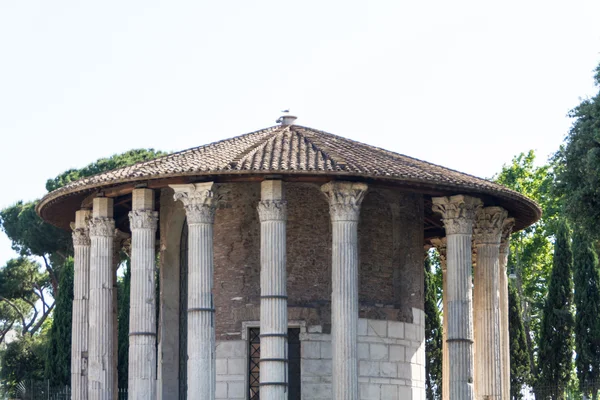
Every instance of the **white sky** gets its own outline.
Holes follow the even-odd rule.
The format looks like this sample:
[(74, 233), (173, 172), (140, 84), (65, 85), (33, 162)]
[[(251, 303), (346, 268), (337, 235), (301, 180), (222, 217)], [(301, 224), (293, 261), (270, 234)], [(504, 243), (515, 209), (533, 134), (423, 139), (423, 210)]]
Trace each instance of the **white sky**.
[[(67, 169), (134, 148), (151, 147), (172, 152), (274, 125), (281, 109), (290, 108), (300, 124), (327, 131), (483, 177), (490, 177), (519, 152), (536, 149), (542, 161), (558, 148), (571, 123), (565, 114), (582, 98), (596, 93), (591, 73), (600, 60), (600, 1), (350, 1), (118, 1), (27, 1), (7, 0), (0, 2), (0, 208), (22, 199), (32, 200), (45, 194), (45, 181)], [(13, 256), (8, 239), (0, 233), (0, 266)]]

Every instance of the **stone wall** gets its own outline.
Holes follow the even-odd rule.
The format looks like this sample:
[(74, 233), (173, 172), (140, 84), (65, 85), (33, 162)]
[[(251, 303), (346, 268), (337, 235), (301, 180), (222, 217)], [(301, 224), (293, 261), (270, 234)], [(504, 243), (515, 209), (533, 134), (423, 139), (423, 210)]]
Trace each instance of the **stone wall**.
[[(361, 400), (425, 400), (425, 364), (424, 311), (413, 309), (413, 323), (365, 319), (359, 319), (358, 355), (359, 359), (359, 387)], [(331, 375), (332, 366), (331, 353), (331, 335), (322, 333), (322, 326), (308, 326), (308, 330), (301, 326), (301, 366), (302, 398), (309, 400), (325, 399), (332, 400)], [(217, 399), (240, 400), (247, 397), (247, 386), (248, 344), (246, 340), (230, 340), (217, 342)]]

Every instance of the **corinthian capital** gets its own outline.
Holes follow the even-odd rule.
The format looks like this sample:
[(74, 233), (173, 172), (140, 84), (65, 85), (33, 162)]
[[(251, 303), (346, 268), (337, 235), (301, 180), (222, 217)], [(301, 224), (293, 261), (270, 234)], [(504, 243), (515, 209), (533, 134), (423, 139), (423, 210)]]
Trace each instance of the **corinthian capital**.
[(197, 224), (204, 223), (213, 224), (218, 199), (214, 182), (205, 182), (205, 183), (170, 185), (175, 191), (174, 197), (175, 201), (179, 200), (183, 203), (186, 213), (188, 224)]
[(72, 235), (73, 239), (73, 246), (91, 246), (89, 228), (89, 224), (91, 217), (91, 210), (84, 209), (76, 212), (75, 221), (69, 225), (73, 231)]
[(73, 228), (72, 239), (73, 237), (73, 245), (76, 246), (90, 246), (91, 244), (89, 228)]
[(329, 201), (330, 211), (332, 221), (358, 221), (360, 213), (360, 206), (365, 195), (368, 187), (366, 183), (344, 182), (340, 182), (332, 181), (322, 186), (321, 189)]
[(471, 234), (477, 210), (481, 208), (483, 204), (480, 199), (468, 196), (460, 195), (454, 196), (432, 198), (433, 205), (432, 209), (434, 213), (441, 214), (445, 229), (447, 235), (456, 234)]
[(477, 213), (477, 218), (474, 230), (474, 238), (476, 246), (487, 244), (500, 244), (501, 235), (504, 222), (507, 216), (507, 211), (500, 207), (486, 207), (481, 209)]
[(265, 200), (259, 202), (257, 207), (259, 215), (259, 218), (261, 222), (273, 220), (287, 220), (287, 202), (284, 200)]
[(91, 219), (89, 223), (89, 233), (90, 237), (96, 236), (113, 237), (115, 234), (115, 222), (113, 218), (107, 217), (97, 217)]
[(134, 210), (129, 213), (130, 225), (130, 229), (149, 229), (156, 232), (158, 221), (158, 211), (140, 210)]
[(500, 254), (508, 254), (509, 251), (510, 239), (515, 222), (515, 218), (506, 218), (503, 225), (502, 230), (500, 245)]

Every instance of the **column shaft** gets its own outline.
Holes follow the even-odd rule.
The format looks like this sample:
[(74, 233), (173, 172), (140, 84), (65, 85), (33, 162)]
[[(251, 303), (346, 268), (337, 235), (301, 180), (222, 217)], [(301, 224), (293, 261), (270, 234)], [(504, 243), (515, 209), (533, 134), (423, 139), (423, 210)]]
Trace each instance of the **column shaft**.
[(94, 218), (90, 224), (91, 251), (90, 272), (89, 330), (89, 359), (88, 396), (90, 400), (111, 400), (116, 382), (114, 382), (113, 359), (113, 327), (114, 323), (112, 314), (113, 302), (113, 265), (114, 219), (107, 217), (96, 217), (96, 210), (94, 210)]
[(358, 399), (357, 340), (358, 314), (358, 263), (357, 230), (358, 223), (354, 221), (333, 221), (332, 238), (332, 343), (333, 367), (333, 390), (335, 399)]
[(129, 213), (132, 234), (131, 247), (131, 275), (130, 298), (128, 383), (128, 399), (133, 400), (151, 400), (156, 399), (156, 309), (155, 254), (157, 215), (156, 211), (142, 210), (135, 210)]
[(454, 234), (447, 236), (447, 280), (448, 298), (447, 302), (448, 312), (448, 332), (447, 337), (449, 360), (451, 366), (449, 388), (450, 399), (455, 400), (461, 399), (468, 400), (473, 399), (473, 340), (472, 307), (471, 262), (471, 234)]
[(506, 270), (506, 264), (507, 254), (500, 254), (499, 280), (499, 298), (500, 320), (500, 344), (502, 395), (503, 399), (510, 399), (510, 360), (509, 337), (509, 320), (508, 315), (509, 311), (508, 300), (508, 282)]
[(481, 200), (467, 196), (457, 196), (433, 198), (433, 211), (442, 215), (442, 219), (446, 231), (447, 249), (447, 313), (443, 316), (448, 319), (447, 326), (448, 330), (447, 337), (450, 370), (449, 379), (449, 400), (470, 400), (474, 399), (473, 384), (473, 323), (472, 300), (472, 249), (471, 245), (472, 239), (473, 223), (477, 209), (481, 207)]
[(477, 347), (475, 363), (477, 367), (476, 374), (477, 399), (501, 399), (500, 341), (499, 320), (498, 273), (498, 245), (485, 245), (478, 246), (477, 257), (477, 264), (475, 271), (474, 295), (477, 299), (477, 307), (474, 311), (475, 325), (475, 342)]
[(261, 334), (260, 375), (260, 398), (266, 400), (282, 400), (287, 399), (287, 316), (286, 233), (287, 203), (283, 199), (283, 182), (278, 180), (268, 180), (261, 183), (262, 200), (258, 206), (258, 210), (261, 223), (261, 274), (260, 278), (261, 296), (260, 323)]
[(193, 394), (198, 394), (200, 399), (214, 399), (216, 373), (215, 356), (214, 306), (212, 298), (213, 276), (213, 224), (190, 224), (189, 229), (189, 248), (188, 297), (188, 393)]
[(204, 400), (215, 400), (216, 382), (215, 339), (214, 306), (212, 293), (213, 285), (214, 260), (213, 251), (213, 228), (217, 199), (213, 190), (214, 186), (212, 182), (194, 184), (170, 185), (175, 191), (174, 198), (183, 202), (186, 213), (188, 228), (188, 311), (187, 316), (188, 330), (187, 393), (197, 399)]
[(499, 291), (500, 313), (500, 340), (502, 380), (502, 395), (503, 399), (510, 399), (510, 359), (509, 316), (508, 287), (508, 280), (507, 269), (509, 250), (509, 242), (513, 227), (515, 222), (514, 218), (507, 218), (504, 223), (502, 233), (499, 255)]
[(485, 207), (478, 211), (474, 237), (477, 250), (474, 285), (475, 307), (474, 311), (475, 325), (475, 365), (476, 399), (502, 399), (500, 334), (499, 283), (499, 251), (502, 229), (507, 213), (504, 209), (497, 207)]
[(333, 398), (337, 400), (355, 400), (359, 399), (358, 388), (357, 341), (358, 319), (358, 226), (360, 207), (368, 186), (362, 183), (338, 182), (331, 182), (321, 187), (329, 201), (332, 225), (332, 375)]
[(88, 223), (89, 223), (90, 211), (82, 210), (77, 212), (75, 226), (73, 234), (74, 256), (74, 294), (72, 312), (71, 370), (71, 391), (73, 400), (86, 400), (88, 396), (87, 362), (88, 358), (88, 328), (89, 290), (90, 256), (90, 243)]

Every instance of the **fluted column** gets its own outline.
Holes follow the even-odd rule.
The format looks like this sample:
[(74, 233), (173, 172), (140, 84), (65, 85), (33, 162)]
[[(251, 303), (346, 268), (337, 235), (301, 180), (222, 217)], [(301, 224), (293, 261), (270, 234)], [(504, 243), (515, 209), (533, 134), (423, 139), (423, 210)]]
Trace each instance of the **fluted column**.
[(118, 301), (118, 279), (117, 275), (118, 269), (121, 264), (121, 253), (128, 240), (130, 235), (116, 228), (113, 243), (113, 259), (112, 263), (113, 269), (112, 277), (113, 281), (113, 306), (112, 310), (113, 320), (113, 380), (115, 384), (113, 391), (113, 398), (118, 399), (118, 385), (119, 381), (118, 376), (118, 358), (119, 340)]
[(91, 210), (81, 210), (76, 212), (76, 218), (73, 227), (74, 267), (74, 277), (72, 319), (71, 362), (71, 392), (73, 400), (86, 400), (88, 396), (88, 367), (88, 332), (90, 253), (89, 221), (91, 217)]
[(475, 269), (474, 288), (475, 303), (474, 316), (474, 328), (476, 352), (475, 361), (476, 398), (483, 400), (493, 399), (502, 400), (501, 371), (499, 293), (499, 248), (502, 229), (507, 213), (502, 207), (485, 207), (478, 211), (474, 232), (475, 244), (477, 248), (477, 260)]
[(333, 398), (337, 400), (358, 400), (357, 340), (358, 318), (358, 227), (360, 206), (367, 190), (367, 185), (363, 183), (341, 182), (331, 182), (322, 186), (322, 190), (328, 199), (332, 224), (332, 355), (333, 364), (332, 375)]
[(499, 252), (499, 280), (500, 324), (500, 341), (502, 381), (502, 399), (510, 399), (510, 359), (509, 316), (508, 291), (508, 282), (507, 267), (509, 251), (510, 237), (515, 222), (514, 218), (507, 218), (504, 222)]
[(196, 399), (207, 400), (214, 400), (216, 381), (215, 348), (214, 306), (212, 297), (214, 263), (213, 256), (213, 227), (217, 200), (215, 196), (215, 188), (213, 182), (178, 185), (171, 185), (175, 192), (174, 200), (181, 200), (186, 211), (188, 230), (188, 312), (187, 316), (188, 330), (187, 393)]
[(94, 198), (93, 203), (93, 217), (90, 223), (91, 254), (90, 263), (90, 290), (89, 313), (89, 359), (88, 396), (90, 400), (112, 400), (116, 383), (114, 379), (113, 328), (114, 323), (112, 314), (113, 304), (113, 243), (115, 231), (115, 223), (113, 217), (113, 200), (108, 198)]
[(450, 368), (449, 393), (449, 400), (470, 400), (474, 399), (473, 386), (473, 322), (472, 305), (471, 252), (472, 230), (476, 211), (482, 204), (480, 200), (469, 196), (457, 195), (458, 196), (432, 198), (433, 211), (442, 215), (442, 219), (446, 231), (447, 247), (447, 303), (448, 311), (445, 315), (448, 319), (448, 330), (447, 339)]
[(286, 235), (287, 205), (284, 194), (283, 182), (279, 180), (266, 180), (261, 183), (261, 201), (258, 205), (258, 211), (261, 224), (261, 270), (260, 283), (261, 287), (260, 334), (261, 345), (260, 364), (260, 398), (266, 400), (282, 400), (287, 399), (287, 316)]
[(442, 293), (443, 315), (442, 358), (442, 399), (447, 400), (449, 397), (449, 379), (450, 369), (447, 338), (448, 330), (448, 313), (447, 276), (447, 252), (446, 238), (442, 238), (440, 239), (432, 239), (431, 242), (438, 252), (440, 258), (440, 262), (442, 270)]
[(129, 329), (128, 395), (129, 400), (151, 400), (156, 399), (156, 316), (155, 249), (158, 214), (154, 209), (154, 192), (149, 189), (134, 189), (132, 195), (132, 210), (129, 214), (131, 233), (131, 275), (130, 298)]

